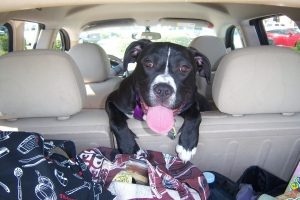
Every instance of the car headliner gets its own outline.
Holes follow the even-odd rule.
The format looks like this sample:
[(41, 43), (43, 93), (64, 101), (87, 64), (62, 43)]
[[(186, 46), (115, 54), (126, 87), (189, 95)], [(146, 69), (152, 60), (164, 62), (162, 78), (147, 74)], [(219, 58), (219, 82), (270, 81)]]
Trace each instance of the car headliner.
[[(72, 1), (68, 0), (60, 1), (39, 1), (35, 0), (27, 1), (11, 1), (5, 0), (1, 2), (0, 13), (0, 22), (4, 23), (10, 20), (15, 19), (37, 22), (46, 24), (48, 28), (65, 28), (77, 32), (83, 28), (86, 24), (96, 20), (105, 20), (131, 18), (135, 20), (138, 25), (146, 25), (157, 24), (161, 18), (180, 18), (201, 19), (209, 21), (213, 23), (217, 31), (227, 25), (236, 24), (240, 24), (243, 20), (247, 20), (255, 17), (272, 15), (273, 14), (286, 14), (295, 21), (300, 21), (300, 15), (299, 8), (294, 8), (300, 5), (300, 1), (294, 0), (286, 1), (265, 1), (263, 2), (251, 0), (243, 1), (208, 1), (210, 2), (227, 2), (225, 3), (206, 3), (207, 1), (182, 1), (176, 0), (171, 3), (168, 1), (151, 1), (151, 3), (144, 1), (114, 1), (116, 0), (106, 1), (87, 0), (85, 1)], [(270, 4), (273, 6), (267, 5), (262, 4)]]
[(219, 3), (238, 3), (257, 4), (272, 5), (279, 6), (296, 7), (300, 7), (300, 2), (297, 0), (266, 0), (262, 2), (261, 0), (150, 0), (138, 0), (140, 1), (134, 0), (83, 0), (85, 1), (77, 0), (59, 0), (61, 1), (53, 0), (42, 1), (38, 0), (25, 0), (27, 1), (19, 0), (13, 0), (15, 1), (7, 0), (2, 0), (1, 3), (0, 11), (7, 11), (27, 9), (32, 9), (38, 7), (40, 8), (45, 7), (61, 6), (82, 5), (100, 4), (109, 3), (147, 3), (152, 2), (150, 3), (167, 2), (188, 2)]

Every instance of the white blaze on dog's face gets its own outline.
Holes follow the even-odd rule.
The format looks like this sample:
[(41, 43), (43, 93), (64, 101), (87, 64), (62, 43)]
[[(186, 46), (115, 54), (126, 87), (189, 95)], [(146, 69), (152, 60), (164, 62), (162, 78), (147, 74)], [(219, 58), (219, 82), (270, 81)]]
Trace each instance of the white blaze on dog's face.
[(169, 61), (171, 53), (171, 49), (169, 46), (168, 51), (168, 52), (166, 60), (166, 65), (164, 71), (164, 73), (157, 75), (152, 82), (150, 86), (149, 97), (150, 95), (150, 100), (151, 104), (155, 105), (157, 102), (157, 95), (155, 94), (156, 92), (154, 91), (156, 86), (160, 84), (166, 84), (170, 86), (172, 90), (172, 92), (171, 96), (166, 99), (164, 103), (170, 107), (174, 106), (176, 98), (177, 87), (174, 78), (170, 75), (169, 70)]

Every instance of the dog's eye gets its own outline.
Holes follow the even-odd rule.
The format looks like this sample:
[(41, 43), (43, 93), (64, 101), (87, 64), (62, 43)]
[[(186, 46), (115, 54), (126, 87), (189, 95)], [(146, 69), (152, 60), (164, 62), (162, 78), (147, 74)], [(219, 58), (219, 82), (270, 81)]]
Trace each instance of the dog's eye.
[(149, 60), (145, 60), (144, 65), (144, 66), (148, 68), (152, 68), (153, 67), (153, 63)]
[(179, 67), (179, 71), (183, 73), (186, 73), (190, 71), (191, 70), (190, 67), (186, 66), (187, 65), (183, 65)]

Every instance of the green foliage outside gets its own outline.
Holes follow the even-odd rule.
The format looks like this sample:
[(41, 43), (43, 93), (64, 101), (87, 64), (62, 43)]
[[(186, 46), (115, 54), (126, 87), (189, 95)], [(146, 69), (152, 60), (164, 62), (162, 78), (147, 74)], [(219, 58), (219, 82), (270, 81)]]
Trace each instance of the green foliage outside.
[(55, 50), (62, 50), (62, 43), (60, 39), (56, 39), (53, 47)]
[(295, 48), (296, 51), (300, 52), (300, 42), (298, 41)]
[(7, 48), (9, 47), (8, 36), (7, 34), (3, 35), (0, 35), (0, 56), (5, 54), (7, 53), (9, 49)]

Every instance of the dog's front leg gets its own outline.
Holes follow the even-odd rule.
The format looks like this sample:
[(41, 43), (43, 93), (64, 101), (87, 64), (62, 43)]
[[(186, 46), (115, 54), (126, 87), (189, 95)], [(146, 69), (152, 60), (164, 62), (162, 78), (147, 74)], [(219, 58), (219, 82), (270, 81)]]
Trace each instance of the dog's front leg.
[(122, 112), (110, 101), (108, 101), (106, 105), (106, 110), (108, 114), (110, 123), (110, 127), (116, 138), (117, 144), (120, 151), (125, 154), (132, 154), (136, 153), (139, 149), (139, 147), (135, 140), (135, 135), (128, 127), (126, 120), (127, 120), (127, 116)]
[(180, 114), (184, 119), (184, 122), (180, 130), (181, 134), (180, 135), (178, 144), (176, 147), (176, 151), (178, 154), (179, 158), (185, 162), (189, 161), (192, 157), (194, 155), (195, 155), (198, 142), (199, 134), (199, 126), (201, 122), (201, 116), (199, 106), (198, 107), (196, 102), (189, 109)]

